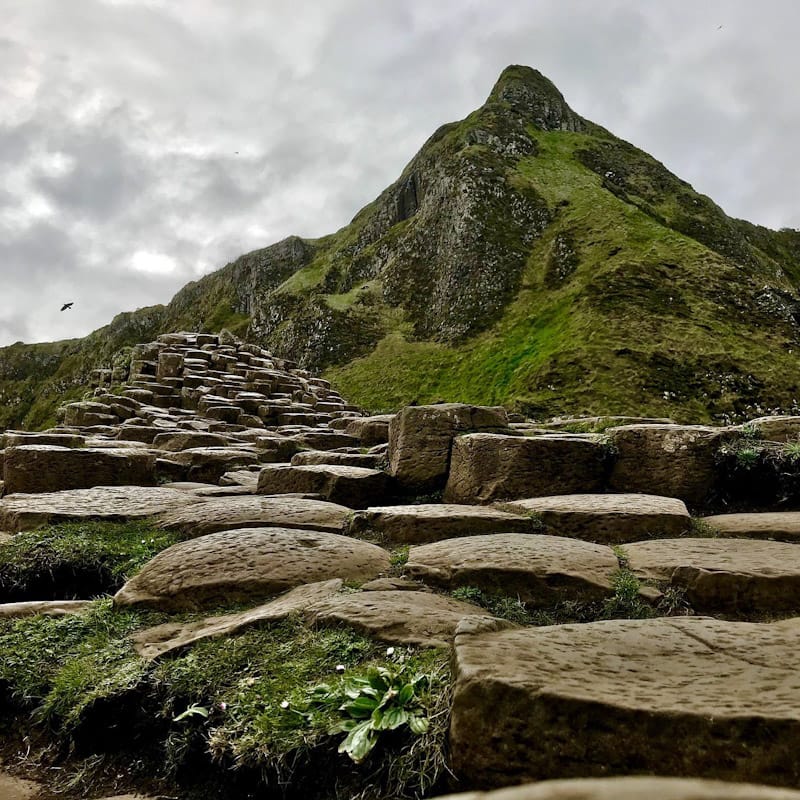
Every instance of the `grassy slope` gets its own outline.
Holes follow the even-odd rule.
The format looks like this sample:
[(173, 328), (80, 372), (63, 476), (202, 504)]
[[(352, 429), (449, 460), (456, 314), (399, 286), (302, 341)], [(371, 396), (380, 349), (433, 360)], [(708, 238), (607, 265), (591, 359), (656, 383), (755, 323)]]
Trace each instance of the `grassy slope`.
[[(640, 413), (698, 420), (743, 409), (736, 406), (749, 372), (772, 389), (772, 401), (790, 407), (793, 397), (791, 340), (775, 325), (761, 327), (720, 305), (720, 298), (731, 293), (731, 283), (745, 279), (729, 260), (604, 189), (601, 177), (582, 165), (573, 153), (587, 144), (587, 134), (535, 132), (540, 155), (522, 159), (509, 180), (531, 183), (559, 214), (531, 252), (522, 291), (494, 328), (456, 347), (407, 340), (398, 330), (385, 337), (373, 354), (327, 373), (347, 397), (372, 409), (390, 409), (412, 399), (422, 402), (443, 399), (470, 402), (516, 404), (535, 413)], [(567, 233), (577, 254), (577, 270), (560, 285), (548, 285), (548, 269), (556, 236)], [(697, 372), (707, 371), (712, 364), (707, 380), (699, 382)]]

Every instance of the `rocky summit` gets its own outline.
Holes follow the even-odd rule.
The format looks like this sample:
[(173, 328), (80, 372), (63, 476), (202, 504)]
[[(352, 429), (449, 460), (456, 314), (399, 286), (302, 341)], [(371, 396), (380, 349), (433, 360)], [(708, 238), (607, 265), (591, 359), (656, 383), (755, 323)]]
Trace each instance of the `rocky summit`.
[(123, 315), (83, 340), (0, 350), (0, 800), (238, 800), (276, 797), (291, 800), (612, 800), (787, 800), (800, 798), (800, 428), (795, 398), (800, 232), (766, 230), (729, 217), (654, 160), (574, 112), (551, 82), (529, 67), (509, 67), (476, 113), (435, 133), (392, 186), (337, 233), (312, 242), (295, 237), (248, 255), (182, 290), (169, 305)]
[(726, 426), (680, 424), (669, 419), (623, 416), (536, 421), (502, 407), (439, 402), (372, 416), (346, 401), (327, 380), (231, 333), (176, 332), (131, 347), (124, 385), (98, 370), (91, 394), (58, 410), (59, 424), (41, 431), (6, 430), (2, 435), (0, 517), (0, 788), (9, 798), (220, 798), (429, 798), (447, 795), (468, 800), (787, 798), (800, 797), (800, 685), (796, 653), (800, 644), (800, 416), (771, 416)]
[(125, 382), (130, 346), (170, 329), (217, 331), (224, 326), (249, 341), (333, 379), (349, 399), (376, 412), (441, 400), (487, 405), (502, 403), (529, 416), (638, 414), (687, 422), (734, 422), (769, 413), (792, 413), (797, 407), (796, 353), (800, 344), (800, 231), (774, 231), (733, 218), (650, 156), (576, 113), (549, 79), (530, 67), (512, 66), (502, 72), (483, 105), (461, 121), (441, 126), (412, 158), (397, 180), (339, 231), (315, 240), (293, 236), (255, 251), (184, 287), (168, 304), (125, 313), (84, 339), (0, 348), (0, 426), (46, 427), (66, 394), (77, 398), (86, 390), (93, 369), (105, 369), (115, 383)]

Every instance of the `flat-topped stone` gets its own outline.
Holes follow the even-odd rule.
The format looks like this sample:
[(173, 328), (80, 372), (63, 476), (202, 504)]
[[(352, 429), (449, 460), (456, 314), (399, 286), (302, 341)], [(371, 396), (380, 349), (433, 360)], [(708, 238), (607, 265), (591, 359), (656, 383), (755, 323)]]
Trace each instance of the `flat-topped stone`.
[(92, 605), (92, 600), (53, 600), (51, 601), (28, 601), (8, 603), (0, 603), (0, 618), (15, 618), (39, 615), (48, 616), (63, 616), (81, 613)]
[(159, 553), (114, 596), (116, 606), (141, 606), (171, 611), (198, 609), (226, 603), (263, 600), (299, 585), (338, 578), (355, 581), (372, 579), (389, 568), (389, 554), (380, 547), (332, 533), (282, 528), (248, 528), (222, 531), (176, 544)]
[(462, 503), (486, 503), (500, 500), (601, 491), (605, 482), (610, 463), (610, 450), (596, 437), (561, 434), (533, 437), (498, 435), (478, 433), (460, 436), (453, 442), (449, 476), (444, 496), (445, 502)]
[(612, 595), (612, 577), (619, 569), (619, 562), (610, 547), (557, 536), (538, 534), (496, 533), (447, 540), (425, 545), (411, 547), (405, 569), (406, 575), (430, 585), (448, 589), (473, 586), (493, 594), (515, 596), (525, 603), (542, 607), (552, 606), (564, 601), (593, 601)]
[(796, 784), (797, 742), (800, 735), (800, 673), (795, 666), (800, 639), (800, 619), (767, 624), (721, 621), (702, 617), (619, 620), (457, 635), (454, 664), (456, 680), (450, 734), (451, 753), (456, 774), (471, 786), (490, 788), (556, 777), (610, 776), (629, 773), (633, 763), (641, 772), (776, 784)]
[(375, 470), (381, 460), (379, 456), (373, 454), (329, 451), (303, 451), (295, 454), (291, 459), (291, 466), (298, 466), (320, 464), (329, 464), (361, 467)]
[(293, 614), (301, 613), (319, 601), (335, 594), (343, 586), (340, 578), (327, 581), (301, 585), (272, 601), (242, 612), (205, 618), (198, 621), (168, 623), (138, 631), (131, 636), (137, 653), (144, 658), (151, 660), (184, 648), (201, 640), (231, 635), (251, 626), (281, 620)]
[(6, 493), (36, 493), (101, 486), (133, 485), (152, 486), (156, 483), (155, 456), (151, 451), (129, 449), (67, 448), (58, 446), (38, 445), (26, 445), (6, 449), (4, 459), (4, 480)]
[(451, 642), (458, 624), (466, 618), (494, 619), (487, 611), (474, 605), (432, 593), (398, 590), (367, 591), (338, 595), (322, 601), (309, 610), (307, 616), (317, 624), (346, 624), (374, 638), (391, 643), (410, 644), (437, 647), (448, 646)]
[(85, 446), (85, 438), (82, 434), (72, 433), (39, 432), (7, 431), (0, 435), (0, 449), (25, 445), (56, 445), (73, 448)]
[(388, 492), (388, 476), (382, 471), (358, 467), (339, 465), (306, 465), (302, 466), (280, 465), (271, 465), (263, 468), (260, 473), (257, 490), (259, 494), (279, 494), (292, 493), (317, 494), (332, 502), (355, 508), (363, 508), (383, 500)]
[(350, 508), (323, 501), (276, 496), (243, 495), (213, 498), (166, 513), (159, 520), (160, 527), (171, 530), (177, 530), (186, 536), (194, 538), (222, 530), (253, 527), (274, 527), (303, 529), (341, 533)]
[(152, 443), (155, 448), (168, 451), (180, 451), (197, 448), (218, 447), (227, 447), (231, 444), (229, 438), (219, 434), (194, 431), (171, 433), (160, 433), (154, 438)]
[(649, 537), (677, 537), (691, 528), (691, 518), (683, 501), (673, 498), (642, 494), (573, 494), (508, 501), (499, 505), (502, 509), (519, 513), (535, 514), (550, 531), (559, 535), (597, 542), (611, 544), (635, 541)]
[(746, 424), (756, 430), (762, 439), (770, 441), (784, 442), (797, 441), (800, 436), (800, 416), (782, 415), (784, 416), (772, 416), (757, 418)]
[(641, 578), (669, 584), (685, 591), (687, 602), (699, 613), (725, 613), (753, 616), (793, 613), (800, 613), (800, 544), (742, 539), (729, 540), (718, 538), (682, 538), (639, 542), (626, 545), (625, 550), (630, 568)]
[(627, 776), (614, 778), (596, 778), (540, 781), (516, 787), (487, 792), (472, 792), (436, 798), (438, 800), (800, 800), (800, 792), (773, 786), (684, 778), (668, 778), (648, 776)]
[(96, 519), (109, 520), (140, 519), (202, 502), (202, 498), (177, 489), (164, 486), (105, 486), (37, 494), (10, 494), (0, 499), (0, 529), (17, 532), (35, 528), (42, 524), (76, 520)]
[(420, 504), (377, 507), (355, 512), (350, 519), (347, 531), (350, 535), (374, 535), (392, 544), (415, 544), (433, 542), (457, 537), (504, 532), (533, 533), (541, 530), (541, 525), (529, 515), (512, 513), (498, 509), (478, 506), (451, 504)]
[(763, 512), (761, 513), (742, 513), (715, 515), (702, 518), (704, 523), (709, 526), (712, 531), (723, 537), (734, 538), (769, 539), (790, 542), (800, 542), (800, 512)]

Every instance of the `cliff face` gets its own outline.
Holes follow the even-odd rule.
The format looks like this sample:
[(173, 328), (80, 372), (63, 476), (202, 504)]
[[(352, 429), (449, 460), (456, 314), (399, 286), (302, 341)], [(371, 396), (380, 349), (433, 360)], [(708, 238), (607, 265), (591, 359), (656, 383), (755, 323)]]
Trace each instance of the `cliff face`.
[(0, 424), (41, 423), (45, 407), (29, 412), (31, 392), (47, 397), (81, 384), (89, 367), (104, 365), (124, 345), (168, 329), (217, 330), (224, 326), (313, 370), (327, 369), (346, 396), (376, 410), (438, 399), (514, 404), (531, 414), (634, 412), (696, 419), (741, 417), (796, 406), (795, 366), (799, 337), (800, 231), (774, 231), (732, 218), (653, 158), (576, 114), (549, 80), (528, 67), (510, 67), (503, 72), (484, 105), (461, 122), (445, 125), (435, 132), (392, 185), (337, 233), (313, 241), (293, 237), (247, 255), (181, 290), (169, 304), (124, 315), (84, 340), (36, 346), (0, 349), (0, 390), (7, 406)]

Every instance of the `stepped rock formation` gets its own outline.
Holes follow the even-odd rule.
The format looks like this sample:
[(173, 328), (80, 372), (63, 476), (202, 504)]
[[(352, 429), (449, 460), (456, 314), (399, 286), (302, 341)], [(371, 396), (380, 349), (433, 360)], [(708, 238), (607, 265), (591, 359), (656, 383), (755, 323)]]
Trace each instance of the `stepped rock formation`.
[(800, 231), (773, 231), (730, 217), (656, 160), (573, 111), (553, 84), (533, 68), (514, 66), (503, 71), (484, 105), (460, 122), (443, 125), (427, 140), (396, 181), (338, 232), (312, 241), (295, 236), (248, 254), (182, 289), (169, 304), (123, 314), (84, 340), (0, 348), (0, 426), (47, 424), (65, 391), (78, 395), (93, 366), (108, 369), (117, 383), (126, 380), (120, 350), (168, 329), (219, 330), (222, 326), (307, 368), (328, 371), (351, 400), (374, 410), (444, 400), (491, 405), (514, 404), (528, 415), (640, 413), (692, 422), (727, 421), (797, 408), (796, 351), (800, 343)]

